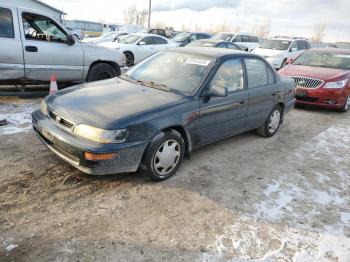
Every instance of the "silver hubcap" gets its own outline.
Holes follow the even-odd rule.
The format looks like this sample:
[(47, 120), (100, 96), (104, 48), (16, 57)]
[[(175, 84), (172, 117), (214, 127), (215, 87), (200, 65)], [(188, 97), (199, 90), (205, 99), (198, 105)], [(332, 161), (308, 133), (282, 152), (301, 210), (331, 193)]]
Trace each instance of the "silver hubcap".
[(269, 122), (268, 128), (270, 133), (274, 133), (278, 128), (280, 123), (281, 115), (280, 111), (279, 110), (275, 110), (271, 115)]
[(180, 147), (179, 143), (175, 140), (171, 139), (164, 142), (158, 149), (155, 155), (154, 160), (154, 168), (157, 173), (162, 176), (166, 175), (173, 171), (176, 167), (179, 161), (181, 152), (180, 151)]
[(347, 99), (347, 101), (345, 105), (345, 110), (348, 110), (350, 106), (350, 94)]

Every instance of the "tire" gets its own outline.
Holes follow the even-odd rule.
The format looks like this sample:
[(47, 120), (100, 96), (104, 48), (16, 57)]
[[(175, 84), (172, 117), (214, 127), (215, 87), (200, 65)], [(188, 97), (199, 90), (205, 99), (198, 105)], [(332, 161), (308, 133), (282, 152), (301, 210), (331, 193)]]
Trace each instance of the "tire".
[(115, 69), (110, 65), (106, 63), (100, 63), (93, 65), (90, 69), (88, 76), (86, 80), (88, 82), (90, 82), (102, 80), (113, 78), (117, 76), (117, 73)]
[(130, 52), (124, 52), (125, 57), (126, 61), (126, 66), (129, 67), (130, 67), (134, 65), (134, 55)]
[(341, 107), (338, 111), (343, 113), (348, 111), (350, 108), (350, 94), (347, 98), (346, 102), (345, 103), (342, 108)]
[[(162, 181), (169, 178), (175, 174), (179, 167), (184, 157), (185, 145), (184, 141), (180, 133), (174, 130), (167, 130), (169, 131), (162, 132), (155, 136), (148, 146), (144, 154), (140, 167), (140, 171), (146, 176), (152, 180), (157, 181)], [(160, 159), (162, 155), (165, 159)], [(168, 149), (165, 152), (165, 146)]]
[[(274, 136), (277, 132), (282, 122), (283, 112), (283, 111), (280, 105), (276, 105), (272, 110), (269, 115), (267, 119), (263, 125), (257, 129), (257, 132), (259, 136), (266, 137), (266, 138)], [(277, 116), (278, 114), (279, 116), (279, 117)]]

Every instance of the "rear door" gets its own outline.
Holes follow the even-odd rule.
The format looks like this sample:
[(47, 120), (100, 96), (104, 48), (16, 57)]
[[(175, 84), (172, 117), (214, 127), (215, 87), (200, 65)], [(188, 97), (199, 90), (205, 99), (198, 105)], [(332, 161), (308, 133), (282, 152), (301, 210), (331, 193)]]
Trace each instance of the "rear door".
[(16, 8), (10, 7), (6, 7), (0, 6), (0, 71), (0, 80), (5, 80), (24, 79), (24, 65), (22, 45), (19, 29)]
[(154, 47), (154, 53), (169, 48), (168, 43), (169, 45), (168, 40), (164, 39), (165, 38), (158, 37), (154, 36), (156, 37), (153, 37)]
[(275, 101), (277, 96), (279, 95), (278, 91), (278, 87), (276, 83), (272, 69), (261, 59), (254, 57), (247, 57), (244, 59), (245, 65), (248, 90), (248, 107), (247, 124), (247, 128), (254, 128), (258, 127), (263, 124), (266, 119), (274, 106)]
[(24, 10), (19, 10), (20, 21), (22, 21), (20, 24), (24, 54), (25, 68), (25, 77), (33, 80), (50, 81), (50, 74), (56, 74), (58, 81), (77, 81), (82, 80), (84, 59), (83, 58), (83, 51), (79, 41), (76, 41), (74, 45), (67, 45), (68, 34), (59, 24), (49, 17), (28, 12)]
[(198, 127), (199, 143), (201, 145), (209, 143), (226, 137), (238, 133), (245, 128), (248, 94), (245, 87), (243, 69), (241, 58), (231, 58), (231, 59), (224, 61), (218, 69), (210, 82), (207, 91), (214, 84), (228, 89), (229, 93), (226, 97), (203, 96), (200, 101), (200, 119)]

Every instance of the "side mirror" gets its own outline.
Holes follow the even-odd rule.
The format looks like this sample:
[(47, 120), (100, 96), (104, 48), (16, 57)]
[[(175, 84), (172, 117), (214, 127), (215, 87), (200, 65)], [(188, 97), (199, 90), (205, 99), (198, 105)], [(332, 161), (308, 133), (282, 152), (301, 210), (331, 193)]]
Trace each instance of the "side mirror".
[(228, 89), (225, 87), (220, 86), (216, 84), (215, 84), (211, 86), (207, 94), (207, 95), (211, 96), (220, 97), (226, 97), (228, 94)]
[(293, 48), (291, 48), (290, 52), (296, 52), (297, 50), (297, 48), (295, 47)]
[(137, 44), (139, 45), (146, 45), (146, 42), (142, 41)]
[(67, 40), (67, 44), (71, 46), (73, 46), (75, 44), (75, 40), (74, 36), (70, 34), (69, 36), (68, 34)]
[(294, 59), (292, 58), (288, 58), (286, 61), (287, 64), (291, 64), (292, 63)]

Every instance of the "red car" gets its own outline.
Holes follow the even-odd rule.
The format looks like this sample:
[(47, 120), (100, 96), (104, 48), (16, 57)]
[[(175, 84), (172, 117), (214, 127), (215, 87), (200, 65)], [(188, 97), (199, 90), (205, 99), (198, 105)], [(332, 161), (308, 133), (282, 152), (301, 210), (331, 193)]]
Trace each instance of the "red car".
[(279, 73), (284, 76), (290, 76), (295, 80), (296, 86), (296, 103), (304, 105), (313, 105), (330, 109), (335, 109), (344, 112), (348, 110), (350, 106), (350, 50), (338, 49), (311, 49), (304, 52), (292, 61), (289, 61), (289, 65), (280, 70)]

